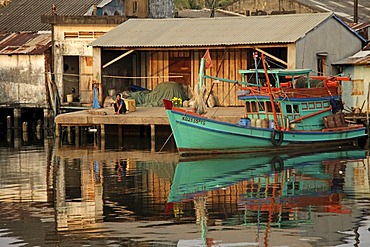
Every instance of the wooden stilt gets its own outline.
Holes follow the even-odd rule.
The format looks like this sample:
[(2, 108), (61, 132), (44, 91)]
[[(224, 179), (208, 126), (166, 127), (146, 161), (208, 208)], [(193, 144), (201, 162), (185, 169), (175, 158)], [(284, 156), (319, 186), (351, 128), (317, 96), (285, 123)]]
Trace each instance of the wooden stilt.
[(71, 144), (72, 142), (72, 141), (71, 126), (68, 126), (67, 129), (67, 134), (68, 144)]
[(151, 129), (151, 152), (155, 152), (155, 125), (153, 124), (150, 125)]
[(79, 147), (80, 143), (80, 126), (76, 126), (75, 129), (75, 146), (78, 147)]
[(61, 135), (61, 128), (60, 124), (56, 124), (55, 127), (55, 135), (56, 137), (60, 137)]

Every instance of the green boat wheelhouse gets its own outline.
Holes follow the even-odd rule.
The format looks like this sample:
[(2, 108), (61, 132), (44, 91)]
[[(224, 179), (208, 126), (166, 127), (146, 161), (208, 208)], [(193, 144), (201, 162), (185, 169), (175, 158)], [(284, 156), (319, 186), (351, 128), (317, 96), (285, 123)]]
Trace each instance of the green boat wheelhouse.
[[(238, 99), (245, 101), (246, 118), (250, 119), (252, 127), (267, 127), (266, 122), (271, 124), (274, 119), (274, 115), (273, 106), (278, 120), (278, 125), (280, 129), (289, 130), (320, 130), (324, 128), (325, 124), (323, 118), (332, 115), (333, 104), (339, 100), (338, 88), (339, 82), (328, 77), (309, 77), (310, 69), (295, 69), (285, 70), (279, 69), (267, 70), (271, 87), (269, 90), (266, 84), (266, 80), (264, 70), (252, 70), (242, 70), (238, 71), (243, 75), (243, 82), (241, 82), (241, 89), (238, 93)], [(271, 104), (270, 92), (273, 97), (274, 106)]]

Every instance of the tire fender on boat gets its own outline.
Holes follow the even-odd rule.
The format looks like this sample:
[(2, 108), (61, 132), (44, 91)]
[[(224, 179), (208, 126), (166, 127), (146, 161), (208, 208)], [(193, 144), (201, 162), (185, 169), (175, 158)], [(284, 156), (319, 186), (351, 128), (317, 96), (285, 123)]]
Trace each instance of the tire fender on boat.
[(283, 159), (279, 156), (276, 156), (272, 158), (271, 163), (271, 170), (274, 172), (280, 171), (284, 170), (284, 163)]
[[(283, 132), (280, 130), (275, 129), (272, 131), (271, 138), (271, 142), (273, 145), (274, 146), (280, 146), (282, 144), (283, 140)], [(278, 135), (278, 139), (276, 139), (276, 135)]]

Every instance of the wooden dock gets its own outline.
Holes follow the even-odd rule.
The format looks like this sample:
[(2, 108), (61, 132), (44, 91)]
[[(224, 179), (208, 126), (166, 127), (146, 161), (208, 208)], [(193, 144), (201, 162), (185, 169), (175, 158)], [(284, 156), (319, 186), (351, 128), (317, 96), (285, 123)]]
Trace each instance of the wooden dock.
[[(124, 127), (129, 125), (146, 126), (150, 126), (150, 135), (153, 142), (155, 139), (156, 126), (169, 126), (169, 122), (164, 107), (137, 107), (135, 111), (129, 111), (125, 114), (115, 115), (112, 108), (106, 108), (83, 110), (61, 114), (55, 117), (55, 124), (56, 138), (60, 137), (63, 129), (68, 128), (70, 133), (72, 127), (74, 127), (76, 139), (80, 136), (80, 127), (87, 126), (96, 129), (99, 139), (98, 141), (105, 142), (105, 126), (110, 125), (116, 125)], [(243, 117), (245, 113), (244, 107), (215, 107), (213, 108), (207, 108), (207, 112), (205, 116), (212, 119), (233, 123), (238, 123), (241, 117)], [(122, 128), (118, 128), (118, 135), (122, 136), (123, 132)], [(182, 108), (191, 112), (192, 108)]]
[[(106, 125), (110, 124), (115, 125), (169, 125), (166, 113), (164, 107), (137, 107), (135, 111), (119, 115), (114, 115), (113, 109), (108, 108), (92, 109), (61, 114), (55, 117), (55, 124), (62, 126), (81, 126), (102, 125)], [(243, 107), (216, 107), (212, 108), (208, 108), (205, 116), (210, 118), (224, 121), (237, 123), (242, 116), (244, 115), (245, 111)], [(191, 108), (183, 108), (190, 111), (191, 111)]]

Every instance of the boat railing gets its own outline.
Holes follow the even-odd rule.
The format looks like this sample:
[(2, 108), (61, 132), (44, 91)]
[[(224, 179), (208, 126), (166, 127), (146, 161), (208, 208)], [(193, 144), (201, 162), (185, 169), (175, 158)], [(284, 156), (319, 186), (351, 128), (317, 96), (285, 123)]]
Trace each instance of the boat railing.
[(232, 80), (219, 77), (212, 76), (206, 75), (204, 75), (204, 79), (205, 78), (221, 81), (231, 83), (246, 84), (244, 83), (236, 80)]

